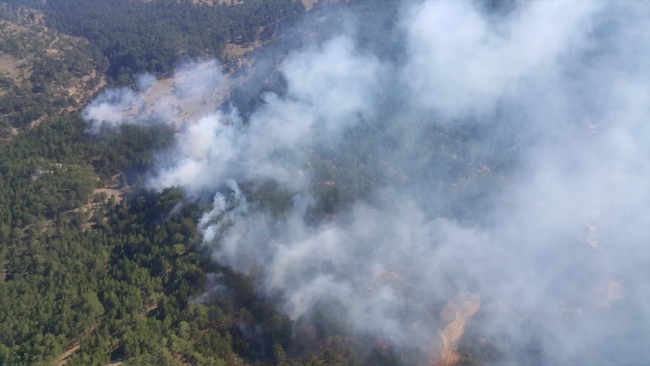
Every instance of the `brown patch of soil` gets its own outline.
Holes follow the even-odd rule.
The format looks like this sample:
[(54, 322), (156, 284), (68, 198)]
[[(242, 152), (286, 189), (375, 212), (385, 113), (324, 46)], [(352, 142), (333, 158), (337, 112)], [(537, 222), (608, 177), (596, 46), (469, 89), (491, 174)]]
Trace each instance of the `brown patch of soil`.
[(65, 365), (67, 362), (67, 358), (80, 349), (81, 341), (93, 333), (96, 327), (94, 326), (87, 331), (71, 340), (69, 345), (62, 355), (59, 356), (56, 361), (56, 365), (59, 366)]
[(80, 343), (79, 343), (66, 350), (57, 360), (56, 363), (57, 366), (61, 366), (66, 364), (67, 362), (67, 358), (69, 357), (78, 350), (80, 349)]
[(309, 11), (315, 4), (318, 0), (302, 0), (302, 2), (304, 5), (307, 11)]
[(41, 123), (49, 116), (45, 115), (37, 119), (31, 122), (30, 121), (29, 128), (33, 128), (41, 124)]
[(448, 303), (446, 307), (442, 310), (441, 315), (442, 319), (449, 322), (440, 335), (442, 343), (442, 348), (438, 357), (432, 364), (436, 366), (454, 366), (460, 359), (460, 355), (457, 353), (456, 346), (462, 335), (465, 327), (469, 319), (476, 314), (480, 307), (480, 300), (477, 295), (461, 294), (457, 300)]
[(88, 88), (88, 82), (91, 78), (95, 78), (97, 74), (94, 70), (90, 75), (86, 75), (79, 79), (75, 79), (78, 82), (66, 88), (68, 95), (74, 98), (78, 104), (82, 102), (83, 98), (92, 96), (95, 92), (99, 90), (106, 85), (106, 81), (104, 76), (100, 75), (99, 83), (92, 89)]

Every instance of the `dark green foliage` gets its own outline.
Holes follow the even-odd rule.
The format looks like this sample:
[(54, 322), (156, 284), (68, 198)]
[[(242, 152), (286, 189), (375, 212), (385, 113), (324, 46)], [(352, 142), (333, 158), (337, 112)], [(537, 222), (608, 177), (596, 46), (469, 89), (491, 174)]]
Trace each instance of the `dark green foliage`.
[[(154, 163), (154, 156), (151, 151), (161, 151), (169, 147), (173, 142), (174, 137), (172, 129), (166, 125), (159, 125), (148, 127), (144, 127), (132, 125), (125, 125), (118, 129), (105, 129), (92, 147), (92, 157), (93, 167), (101, 178), (108, 181), (114, 175), (125, 169), (127, 173), (136, 172), (142, 173)], [(135, 173), (131, 173), (128, 180), (129, 185), (136, 180)]]
[(295, 0), (251, 0), (235, 6), (222, 6), (194, 5), (189, 1), (166, 0), (146, 1), (117, 0), (113, 1), (63, 0), (48, 1), (44, 3), (28, 0), (14, 0), (9, 3), (34, 7), (45, 12), (45, 20), (48, 25), (66, 34), (86, 38), (95, 50), (99, 50), (108, 61), (107, 73), (113, 81), (122, 84), (131, 84), (133, 75), (146, 71), (161, 75), (170, 74), (180, 61), (189, 57), (215, 56), (220, 57), (227, 43), (250, 43), (256, 40), (259, 33), (267, 27), (273, 27), (279, 20), (296, 17), (305, 12), (302, 2)]
[[(70, 349), (67, 365), (102, 365), (120, 360), (129, 365), (176, 365), (182, 362), (194, 365), (232, 365), (243, 359), (260, 364), (313, 365), (328, 364), (320, 357), (301, 360), (305, 352), (281, 353), (294, 343), (293, 322), (277, 313), (271, 303), (258, 297), (249, 278), (215, 265), (202, 247), (196, 225), (204, 209), (198, 204), (185, 203), (174, 216), (167, 216), (184, 199), (181, 190), (171, 188), (159, 193), (141, 190), (119, 203), (100, 195), (92, 197), (96, 173), (109, 176), (134, 166), (145, 169), (151, 165), (154, 149), (167, 147), (172, 140), (171, 132), (164, 127), (124, 127), (120, 133), (109, 133), (99, 140), (90, 141), (78, 116), (68, 116), (49, 120), (0, 147), (0, 268), (4, 275), (0, 283), (0, 365), (25, 365), (52, 364)], [(250, 200), (278, 215), (287, 210), (291, 197), (271, 182), (249, 187)], [(190, 300), (211, 288), (206, 275), (210, 272), (219, 274), (219, 285), (227, 287), (227, 292), (207, 296), (201, 304)], [(350, 349), (337, 348), (339, 364), (356, 364)], [(326, 328), (321, 335), (328, 338), (334, 328)], [(316, 347), (313, 354), (323, 352)]]
[[(185, 317), (191, 318), (202, 311), (196, 310), (186, 316), (179, 310), (186, 307), (188, 298), (201, 290), (205, 276), (197, 255), (192, 249), (197, 243), (196, 221), (200, 212), (196, 206), (186, 206), (180, 214), (163, 223), (156, 224), (182, 197), (178, 190), (170, 190), (157, 194), (145, 192), (117, 206), (111, 199), (95, 208), (108, 219), (93, 229), (88, 222), (89, 214), (80, 209), (90, 198), (96, 185), (94, 171), (89, 163), (96, 154), (112, 156), (112, 163), (99, 166), (109, 174), (132, 165), (149, 166), (154, 148), (165, 145), (161, 128), (128, 128), (119, 136), (110, 136), (100, 143), (89, 142), (83, 131), (84, 125), (77, 117), (65, 117), (50, 121), (19, 136), (11, 142), (0, 146), (0, 266), (3, 274), (0, 289), (0, 365), (30, 365), (53, 362), (67, 347), (81, 342), (81, 352), (69, 358), (69, 364), (106, 364), (120, 339), (119, 348), (138, 355), (144, 353), (153, 357), (163, 357), (162, 342), (153, 346), (151, 334), (146, 337), (146, 345), (134, 347), (128, 340), (155, 319), (146, 320), (159, 302), (176, 308), (167, 329)], [(222, 355), (228, 356), (229, 344), (224, 344)], [(204, 315), (199, 325), (204, 328), (207, 323)]]
[(262, 183), (241, 183), (240, 188), (249, 201), (253, 202), (259, 205), (261, 209), (270, 212), (273, 217), (277, 217), (283, 213), (287, 212), (291, 208), (292, 202), (292, 194), (280, 188), (277, 182), (268, 180)]

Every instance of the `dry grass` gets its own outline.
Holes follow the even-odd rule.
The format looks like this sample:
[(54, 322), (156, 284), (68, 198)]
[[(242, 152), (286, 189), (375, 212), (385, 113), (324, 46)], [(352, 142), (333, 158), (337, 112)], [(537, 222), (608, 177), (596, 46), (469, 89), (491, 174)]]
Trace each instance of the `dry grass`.
[(107, 198), (114, 196), (115, 201), (116, 203), (120, 203), (123, 199), (123, 193), (122, 191), (115, 188), (98, 188), (94, 190), (94, 194), (98, 194), (102, 193), (106, 194)]
[[(181, 126), (183, 121), (190, 123), (197, 120), (202, 117), (214, 112), (228, 96), (231, 88), (232, 82), (226, 74), (221, 81), (220, 85), (215, 90), (207, 90), (196, 94), (186, 98), (180, 98), (174, 94), (174, 85), (182, 86), (183, 81), (178, 77), (160, 80), (141, 94), (145, 103), (145, 107), (144, 111), (148, 114), (155, 111), (164, 115), (169, 124), (177, 128)], [(126, 116), (134, 116), (139, 113), (137, 105), (126, 111)]]
[[(32, 87), (29, 81), (32, 71), (33, 64), (43, 58), (60, 60), (69, 49), (87, 44), (85, 40), (81, 38), (66, 36), (44, 26), (43, 13), (36, 10), (22, 7), (12, 13), (13, 17), (11, 21), (0, 20), (0, 42), (16, 42), (20, 45), (17, 50), (10, 55), (0, 52), (0, 75), (9, 80), (19, 89), (29, 91)], [(89, 88), (88, 81), (98, 74), (93, 70), (84, 75), (69, 75), (60, 82), (51, 83), (49, 86), (54, 98), (65, 98), (72, 97), (79, 104), (83, 104), (98, 90), (107, 84), (102, 75), (99, 79), (95, 88)], [(25, 129), (36, 127), (46, 119), (45, 115), (31, 122)], [(75, 107), (70, 106), (55, 110), (55, 114), (74, 111)], [(17, 130), (3, 131), (10, 132), (1, 142), (9, 141), (16, 134)], [(0, 95), (6, 94), (10, 88), (4, 88), (0, 91)]]
[(17, 59), (12, 56), (5, 54), (0, 52), (0, 74), (13, 80), (15, 84), (19, 84), (25, 79), (29, 77), (29, 73), (27, 69), (27, 61), (24, 59)]
[(247, 52), (251, 51), (260, 46), (260, 42), (256, 42), (253, 44), (239, 45), (230, 43), (225, 47), (224, 53), (229, 57), (241, 57)]
[(95, 78), (97, 74), (94, 70), (90, 75), (86, 75), (81, 78), (74, 78), (66, 89), (67, 95), (74, 97), (77, 103), (81, 103), (83, 99), (92, 95), (106, 85), (106, 80), (104, 75), (100, 75), (100, 80), (98, 84), (92, 89), (88, 88), (88, 82), (91, 78)]

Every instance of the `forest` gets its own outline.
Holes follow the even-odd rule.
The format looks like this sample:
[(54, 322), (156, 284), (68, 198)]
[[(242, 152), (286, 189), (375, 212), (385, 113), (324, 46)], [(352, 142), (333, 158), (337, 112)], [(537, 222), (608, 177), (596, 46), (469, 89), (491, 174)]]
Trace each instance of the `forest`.
[(51, 28), (68, 35), (86, 39), (94, 52), (93, 65), (106, 73), (110, 84), (128, 85), (135, 74), (146, 71), (159, 75), (169, 75), (176, 65), (184, 59), (210, 56), (222, 58), (226, 43), (244, 44), (271, 38), (279, 23), (294, 20), (306, 11), (302, 2), (295, 0), (244, 1), (242, 5), (226, 3), (214, 5), (203, 3), (193, 5), (191, 0), (178, 1), (174, 0), (139, 1), (123, 0), (107, 2), (80, 0), (67, 0), (42, 2), (30, 0), (7, 1), (13, 6), (26, 6), (44, 12), (43, 21)]
[[(0, 145), (0, 268), (4, 278), (0, 283), (0, 359), (2, 365), (276, 365), (354, 365), (374, 360), (373, 364), (396, 364), (392, 351), (360, 346), (370, 341), (352, 337), (346, 327), (322, 312), (319, 319), (297, 324), (276, 311), (271, 300), (258, 297), (249, 278), (213, 262), (196, 229), (197, 223), (209, 202), (185, 202), (182, 191), (174, 188), (157, 193), (144, 188), (144, 173), (153, 164), (155, 153), (171, 146), (175, 133), (166, 126), (125, 126), (118, 130), (104, 130), (100, 138), (87, 135), (78, 111), (104, 85), (133, 85), (136, 74), (146, 71), (165, 78), (182, 59), (210, 56), (224, 59), (224, 45), (270, 40), (276, 31), (305, 12), (304, 4), (295, 0), (246, 1), (242, 4), (194, 5), (186, 1), (165, 0), (146, 2), (123, 0), (115, 2), (76, 0), (47, 1), (13, 0), (0, 3), (3, 36), (0, 53), (28, 61), (24, 79), (0, 74), (0, 121), (4, 139)], [(248, 111), (259, 102), (259, 90), (276, 89), (279, 82), (261, 74), (233, 90), (233, 101)], [(286, 211), (288, 197), (270, 182), (245, 188), (248, 198), (276, 212)], [(315, 220), (335, 211), (345, 198), (337, 190), (325, 189), (322, 204), (314, 209)], [(329, 162), (321, 159), (323, 180), (338, 179)], [(222, 292), (206, 293), (206, 286), (216, 278), (227, 287)], [(181, 203), (183, 208), (170, 218), (164, 216)], [(286, 45), (278, 45), (274, 53), (286, 53)], [(70, 94), (71, 86), (84, 90), (81, 94)], [(101, 188), (114, 188), (109, 196)]]
[[(638, 365), (649, 359), (646, 299), (650, 260), (645, 251), (648, 177), (647, 104), (638, 94), (650, 89), (644, 79), (650, 54), (636, 30), (649, 30), (644, 3), (575, 2), (339, 0), (0, 0), (0, 365), (113, 366), (167, 365), (220, 366), (462, 366), (568, 364)], [(213, 90), (197, 92), (205, 78)]]
[[(0, 249), (4, 279), (0, 288), (0, 363), (4, 365), (47, 365), (61, 361), (64, 354), (67, 365), (104, 365), (115, 361), (130, 365), (190, 364), (195, 365), (279, 364), (314, 365), (355, 364), (354, 352), (343, 339), (313, 355), (287, 355), (294, 325), (288, 318), (275, 312), (271, 303), (257, 297), (248, 278), (213, 263), (201, 243), (196, 225), (203, 208), (198, 204), (187, 204), (172, 218), (163, 217), (184, 199), (181, 190), (171, 189), (156, 193), (143, 189), (141, 176), (123, 174), (142, 171), (152, 163), (153, 152), (170, 144), (172, 132), (165, 127), (126, 127), (97, 141), (89, 140), (79, 116), (69, 115), (51, 119), (1, 146), (0, 170), (2, 219)], [(250, 191), (250, 198), (282, 208), (271, 185)], [(112, 183), (116, 179), (131, 192), (123, 199), (100, 192), (93, 195), (95, 188)], [(223, 293), (205, 294), (205, 286), (216, 275), (229, 289)], [(334, 332), (325, 328), (316, 334), (315, 345), (329, 338)], [(247, 328), (256, 329), (254, 337), (246, 333)]]

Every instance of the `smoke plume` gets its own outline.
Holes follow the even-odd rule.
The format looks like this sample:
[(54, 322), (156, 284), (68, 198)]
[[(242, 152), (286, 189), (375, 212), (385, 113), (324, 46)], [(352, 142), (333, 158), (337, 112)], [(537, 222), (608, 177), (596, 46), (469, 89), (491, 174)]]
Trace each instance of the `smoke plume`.
[(225, 86), (223, 75), (217, 62), (213, 60), (205, 60), (182, 65), (174, 71), (173, 83), (156, 80), (155, 76), (148, 74), (142, 74), (137, 77), (138, 92), (129, 88), (109, 89), (101, 94), (84, 109), (82, 116), (89, 126), (87, 131), (91, 134), (98, 134), (102, 127), (109, 128), (115, 128), (125, 124), (145, 124), (168, 123), (176, 127), (182, 127), (182, 122), (201, 114), (211, 112), (215, 109), (214, 105), (220, 102), (224, 97), (221, 89)]
[[(290, 54), (281, 65), (288, 89), (286, 95), (263, 94), (263, 101), (244, 123), (237, 113), (216, 111), (195, 119), (177, 139), (175, 149), (162, 155), (148, 185), (157, 189), (180, 185), (190, 198), (214, 193), (214, 209), (205, 214), (199, 225), (216, 261), (255, 278), (259, 294), (279, 299), (278, 308), (295, 320), (305, 316), (318, 304), (336, 303), (338, 315), (360, 332), (376, 333), (399, 347), (417, 347), (426, 354), (437, 354), (441, 346), (439, 335), (445, 326), (438, 304), (470, 297), (486, 316), (481, 331), (496, 344), (507, 345), (508, 363), (633, 365), (650, 363), (650, 94), (650, 5), (645, 2), (533, 2), (519, 4), (506, 12), (491, 12), (465, 1), (432, 1), (398, 4), (391, 33), (366, 34), (363, 24), (323, 42)], [(125, 105), (138, 105), (138, 93), (111, 90), (92, 103), (83, 114), (95, 132), (100, 122), (118, 126)], [(245, 191), (273, 181), (278, 193), (290, 198), (279, 214), (259, 200), (247, 199)], [(215, 87), (220, 77), (197, 66), (183, 76), (203, 92)], [(396, 52), (389, 58), (358, 41), (366, 37)]]

